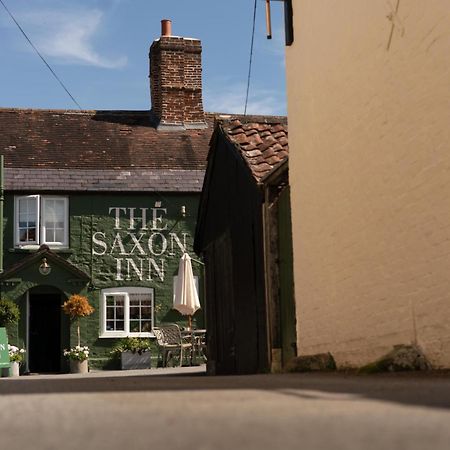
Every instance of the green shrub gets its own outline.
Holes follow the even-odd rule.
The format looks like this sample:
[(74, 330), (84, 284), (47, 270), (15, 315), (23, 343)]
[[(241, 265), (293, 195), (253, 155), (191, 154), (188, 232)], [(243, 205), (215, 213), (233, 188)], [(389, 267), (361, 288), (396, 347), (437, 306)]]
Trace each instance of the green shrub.
[(138, 353), (140, 354), (151, 349), (151, 341), (148, 339), (133, 337), (127, 337), (120, 340), (114, 347), (111, 353), (115, 354), (119, 354), (125, 351), (130, 351), (134, 353)]
[(20, 317), (20, 312), (18, 306), (13, 302), (9, 300), (4, 299), (0, 299), (0, 327), (4, 327), (14, 324), (18, 322)]

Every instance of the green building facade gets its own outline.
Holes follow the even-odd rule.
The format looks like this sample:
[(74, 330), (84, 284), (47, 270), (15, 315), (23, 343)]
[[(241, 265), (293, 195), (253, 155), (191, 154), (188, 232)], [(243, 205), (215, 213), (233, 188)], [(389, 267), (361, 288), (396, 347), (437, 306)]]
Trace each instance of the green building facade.
[[(17, 302), (21, 312), (20, 322), (9, 330), (10, 340), (20, 346), (27, 348), (27, 364), (25, 369), (38, 372), (58, 372), (67, 370), (67, 363), (62, 355), (64, 348), (76, 345), (76, 330), (62, 310), (61, 305), (72, 294), (84, 294), (95, 309), (93, 314), (81, 320), (81, 341), (91, 349), (90, 364), (95, 367), (115, 367), (110, 352), (117, 340), (126, 336), (153, 337), (152, 327), (162, 322), (185, 322), (185, 318), (172, 309), (174, 278), (177, 273), (180, 258), (184, 251), (191, 254), (197, 210), (198, 194), (124, 194), (118, 193), (96, 194), (26, 194), (6, 195), (4, 213), (4, 262), (5, 270), (0, 279), (1, 296)], [(58, 245), (35, 243), (21, 246), (19, 228), (24, 222), (19, 219), (18, 203), (23, 199), (28, 202), (27, 207), (31, 209), (33, 203), (39, 204), (40, 215), (36, 229), (33, 222), (28, 222), (28, 234), (34, 233), (42, 239), (44, 225), (50, 225), (44, 211), (58, 215), (58, 211), (47, 206), (49, 201), (57, 200), (68, 209), (67, 223), (68, 245)], [(194, 324), (204, 327), (202, 310), (194, 316)], [(194, 275), (201, 278), (202, 266), (193, 262)], [(33, 215), (28, 211), (28, 220)]]

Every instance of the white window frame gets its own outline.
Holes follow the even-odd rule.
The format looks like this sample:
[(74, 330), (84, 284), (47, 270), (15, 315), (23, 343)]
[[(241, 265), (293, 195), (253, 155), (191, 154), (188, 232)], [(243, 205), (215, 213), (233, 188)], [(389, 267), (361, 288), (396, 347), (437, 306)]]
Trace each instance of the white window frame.
[[(45, 244), (52, 248), (68, 248), (69, 244), (69, 199), (65, 196), (54, 196), (32, 195), (15, 196), (15, 210), (14, 237), (15, 247), (29, 249), (38, 248), (40, 245)], [(48, 200), (64, 200), (64, 236), (62, 242), (46, 242), (45, 237), (45, 219), (44, 215), (45, 201)], [(29, 199), (32, 198), (36, 199), (37, 204), (36, 231), (36, 241), (24, 243), (19, 240), (19, 201), (23, 199)]]
[[(151, 325), (152, 331), (154, 326), (154, 288), (136, 287), (122, 287), (118, 288), (111, 288), (103, 289), (100, 293), (100, 331), (99, 338), (112, 338), (135, 337), (154, 337), (153, 331), (149, 332), (130, 332), (129, 328), (130, 326), (130, 294), (149, 294), (151, 298)], [(119, 295), (125, 297), (124, 314), (124, 331), (111, 331), (106, 329), (106, 297), (112, 295)]]

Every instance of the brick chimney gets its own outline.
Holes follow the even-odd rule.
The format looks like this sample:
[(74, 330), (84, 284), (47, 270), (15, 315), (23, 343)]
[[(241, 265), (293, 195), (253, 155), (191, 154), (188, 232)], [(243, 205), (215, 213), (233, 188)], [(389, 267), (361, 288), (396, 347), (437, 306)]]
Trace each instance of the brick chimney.
[(171, 21), (162, 19), (162, 30), (161, 37), (153, 42), (150, 49), (150, 83), (152, 111), (159, 120), (158, 129), (199, 129), (207, 127), (204, 116), (202, 100), (202, 91), (201, 42), (196, 39), (171, 36)]

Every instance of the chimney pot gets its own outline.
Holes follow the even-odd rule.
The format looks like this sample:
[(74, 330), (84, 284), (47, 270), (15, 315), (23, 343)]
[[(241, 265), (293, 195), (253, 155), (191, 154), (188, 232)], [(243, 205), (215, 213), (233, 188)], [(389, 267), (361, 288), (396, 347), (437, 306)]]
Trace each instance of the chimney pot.
[(164, 20), (161, 20), (161, 36), (165, 36), (167, 37), (172, 35), (172, 24), (171, 20), (166, 19), (162, 19)]

